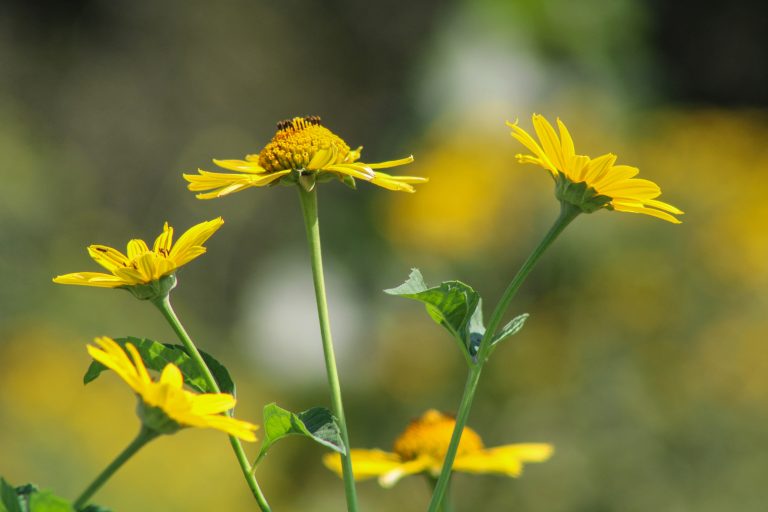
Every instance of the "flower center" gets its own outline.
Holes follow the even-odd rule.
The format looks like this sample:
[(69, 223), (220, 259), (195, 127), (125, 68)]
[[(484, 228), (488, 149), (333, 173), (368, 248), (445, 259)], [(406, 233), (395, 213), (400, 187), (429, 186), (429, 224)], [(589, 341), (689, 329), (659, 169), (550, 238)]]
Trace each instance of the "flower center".
[[(435, 410), (429, 410), (420, 418), (411, 422), (405, 430), (396, 440), (394, 444), (394, 451), (405, 460), (412, 460), (424, 455), (431, 457), (439, 461), (444, 460), (455, 424), (455, 419)], [(465, 427), (458, 448), (457, 455), (460, 455), (482, 449), (483, 444), (479, 435), (469, 427)]]
[(305, 116), (282, 121), (277, 124), (278, 130), (272, 139), (259, 154), (258, 164), (268, 172), (275, 172), (288, 169), (302, 169), (306, 168), (317, 151), (321, 149), (327, 149), (333, 146), (337, 152), (337, 164), (345, 159), (350, 150), (349, 146), (339, 137), (321, 125), (319, 116)]

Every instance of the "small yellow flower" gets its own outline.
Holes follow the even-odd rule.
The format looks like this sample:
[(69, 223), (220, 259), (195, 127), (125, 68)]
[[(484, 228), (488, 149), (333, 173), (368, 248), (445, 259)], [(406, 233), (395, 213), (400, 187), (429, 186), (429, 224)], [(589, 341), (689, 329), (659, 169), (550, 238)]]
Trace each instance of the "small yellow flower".
[(674, 223), (681, 223), (673, 214), (677, 215), (684, 214), (681, 210), (669, 204), (656, 199), (661, 193), (659, 186), (652, 181), (634, 178), (639, 172), (638, 168), (625, 165), (615, 165), (617, 157), (613, 154), (606, 154), (593, 159), (587, 156), (576, 154), (571, 136), (563, 122), (557, 119), (560, 135), (559, 137), (550, 123), (541, 115), (534, 114), (532, 118), (534, 129), (539, 139), (540, 144), (516, 123), (506, 123), (513, 130), (511, 135), (531, 151), (532, 155), (517, 154), (517, 159), (522, 163), (532, 163), (549, 170), (556, 182), (556, 194), (559, 200), (570, 203), (589, 213), (601, 208), (626, 212), (639, 213), (652, 216)]
[(183, 377), (178, 367), (171, 363), (167, 364), (162, 372), (160, 380), (156, 382), (152, 380), (136, 348), (130, 343), (126, 343), (126, 349), (132, 358), (113, 340), (107, 337), (95, 338), (96, 346), (88, 345), (87, 349), (92, 358), (115, 372), (134, 390), (140, 399), (139, 414), (145, 426), (158, 433), (169, 434), (185, 427), (212, 428), (235, 436), (246, 441), (256, 441), (254, 432), (258, 427), (250, 423), (220, 414), (234, 407), (236, 400), (232, 395), (221, 393), (198, 394), (183, 389)]
[(72, 273), (55, 277), (52, 281), (61, 284), (81, 285), (108, 288), (136, 288), (156, 282), (167, 276), (172, 275), (177, 269), (206, 252), (204, 244), (223, 224), (223, 219), (219, 217), (210, 221), (203, 222), (189, 229), (173, 245), (173, 229), (166, 221), (162, 232), (155, 241), (151, 250), (143, 240), (133, 239), (127, 245), (127, 256), (113, 248), (101, 245), (92, 245), (88, 247), (88, 253), (96, 262), (112, 273), (84, 272)]
[(296, 117), (278, 123), (276, 134), (260, 153), (246, 156), (244, 160), (212, 160), (217, 166), (240, 174), (210, 172), (198, 168), (198, 174), (184, 174), (190, 191), (201, 192), (196, 197), (200, 199), (211, 199), (220, 197), (252, 187), (260, 187), (283, 182), (290, 183), (302, 178), (312, 179), (310, 186), (314, 186), (314, 181), (335, 178), (354, 184), (355, 177), (390, 190), (414, 192), (413, 184), (427, 182), (426, 178), (406, 176), (393, 176), (376, 170), (404, 165), (413, 162), (412, 155), (402, 159), (371, 164), (359, 162), (362, 147), (353, 150), (339, 137), (323, 126), (317, 116)]
[[(439, 476), (455, 424), (455, 419), (436, 410), (428, 410), (418, 419), (413, 421), (394, 442), (394, 454), (377, 449), (371, 450), (355, 449), (349, 450), (356, 480), (377, 477), (382, 487), (391, 487), (404, 476), (425, 473), (435, 477)], [(452, 470), (473, 473), (490, 473), (516, 477), (521, 474), (524, 462), (542, 462), (549, 459), (555, 449), (551, 445), (540, 443), (512, 444), (486, 449), (479, 435), (469, 427), (464, 427)], [(341, 475), (340, 457), (336, 454), (327, 454), (322, 458), (326, 467)]]

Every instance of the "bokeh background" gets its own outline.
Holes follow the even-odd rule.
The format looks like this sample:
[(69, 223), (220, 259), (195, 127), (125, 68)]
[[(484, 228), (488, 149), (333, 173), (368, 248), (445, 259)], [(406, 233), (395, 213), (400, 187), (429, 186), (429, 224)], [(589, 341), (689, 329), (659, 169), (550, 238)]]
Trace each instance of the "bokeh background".
[[(579, 218), (546, 255), (516, 298), (510, 312), (532, 314), (524, 331), (497, 350), (487, 369), (469, 422), (490, 445), (530, 441), (553, 442), (558, 452), (549, 463), (530, 466), (520, 480), (458, 474), (454, 488), (458, 509), (564, 512), (765, 510), (768, 469), (768, 299), (768, 190), (764, 177), (768, 164), (768, 43), (766, 3), (620, 0), (285, 1), (167, 2), (76, 0), (68, 2), (5, 0), (0, 9), (0, 473), (17, 485), (29, 480), (73, 498), (131, 438), (137, 428), (131, 392), (111, 374), (84, 388), (85, 344), (98, 335), (137, 335), (173, 342), (173, 334), (153, 308), (123, 292), (53, 285), (54, 274), (96, 269), (84, 250), (92, 242), (120, 247), (130, 238), (154, 239), (166, 219), (179, 230), (222, 214), (227, 223), (210, 241), (208, 254), (181, 270), (173, 302), (196, 341), (229, 366), (239, 385), (239, 416), (260, 423), (262, 407), (273, 400), (294, 411), (328, 403), (297, 192), (289, 188), (254, 189), (217, 201), (199, 202), (186, 189), (180, 173), (211, 167), (210, 158), (236, 158), (261, 150), (282, 118), (315, 113), (353, 146), (363, 144), (368, 162), (415, 154), (409, 173), (431, 178), (415, 195), (393, 193), (363, 184), (354, 192), (337, 183), (321, 186), (320, 207), (331, 309), (353, 446), (388, 448), (408, 421), (430, 407), (455, 412), (465, 377), (462, 359), (447, 335), (426, 316), (420, 304), (383, 295), (419, 266), (429, 283), (456, 278), (474, 285), (490, 307), (558, 212), (546, 171), (515, 163), (520, 148), (503, 123), (516, 118), (528, 129), (532, 111), (564, 119), (585, 155), (612, 151), (663, 187), (664, 199), (687, 211), (680, 227), (639, 215), (600, 212)], [(253, 505), (225, 440), (220, 433), (188, 430), (156, 442), (131, 461), (96, 498), (119, 511), (252, 510)], [(321, 447), (294, 437), (275, 447), (257, 473), (275, 511), (343, 511), (342, 482), (320, 465)], [(421, 478), (408, 478), (389, 491), (369, 482), (359, 485), (365, 511), (424, 510), (430, 493)]]

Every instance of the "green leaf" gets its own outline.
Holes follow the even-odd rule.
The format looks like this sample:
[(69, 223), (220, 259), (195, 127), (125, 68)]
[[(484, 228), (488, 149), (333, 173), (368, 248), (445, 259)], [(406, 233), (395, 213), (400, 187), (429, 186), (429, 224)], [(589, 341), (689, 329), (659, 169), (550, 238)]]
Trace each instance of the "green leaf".
[[(129, 342), (135, 346), (148, 369), (161, 373), (167, 364), (172, 363), (179, 367), (184, 378), (185, 383), (196, 391), (203, 393), (211, 393), (215, 392), (208, 384), (194, 361), (180, 345), (165, 344), (146, 338), (128, 337), (124, 338), (115, 338), (116, 342), (123, 347)], [(235, 386), (227, 369), (213, 357), (201, 351), (202, 356), (220, 387), (222, 392), (235, 394)], [(94, 380), (107, 368), (97, 361), (93, 361), (85, 373), (83, 380), (86, 385)]]
[[(75, 512), (75, 510), (69, 501), (54, 494), (50, 491), (44, 490), (39, 490), (37, 486), (33, 484), (27, 484), (15, 488), (6, 481), (0, 478), (0, 512)], [(109, 509), (92, 509), (87, 512), (110, 512)]]
[(112, 510), (108, 508), (102, 506), (91, 504), (80, 511), (83, 512), (112, 512)]
[(515, 334), (521, 330), (529, 316), (528, 312), (515, 317), (501, 329), (501, 331), (496, 335), (491, 343), (491, 347), (495, 345), (506, 338)]
[(24, 512), (19, 499), (17, 496), (16, 489), (4, 479), (0, 477), (0, 512)]
[(29, 504), (29, 512), (74, 512), (74, 509), (69, 502), (55, 495), (49, 491), (43, 491), (32, 494), (30, 497)]
[(294, 435), (299, 435), (307, 437), (322, 445), (342, 454), (346, 453), (337, 420), (327, 408), (315, 407), (303, 412), (296, 414), (281, 408), (274, 403), (264, 406), (264, 439), (254, 466), (260, 462), (274, 443), (287, 436)]
[(428, 288), (419, 270), (412, 269), (409, 279), (401, 285), (392, 289), (384, 290), (387, 294), (400, 296), (417, 300), (425, 304), (428, 313), (433, 320), (447, 329), (460, 344), (466, 354), (472, 355), (469, 349), (472, 345), (471, 334), (485, 332), (482, 323), (482, 313), (480, 305), (481, 300), (479, 295), (473, 288), (459, 281), (450, 281), (442, 282), (439, 286)]

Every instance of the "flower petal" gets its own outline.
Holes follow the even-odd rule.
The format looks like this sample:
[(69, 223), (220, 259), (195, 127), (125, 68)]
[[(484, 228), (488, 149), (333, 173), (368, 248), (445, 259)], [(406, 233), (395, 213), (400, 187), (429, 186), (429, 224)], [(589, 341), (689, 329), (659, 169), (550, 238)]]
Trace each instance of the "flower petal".
[(513, 477), (519, 476), (522, 471), (523, 463), (530, 462), (543, 462), (550, 458), (554, 451), (553, 445), (541, 443), (527, 443), (523, 444), (514, 444), (476, 451), (457, 456), (453, 465), (454, 470), (475, 473), (498, 473)]

